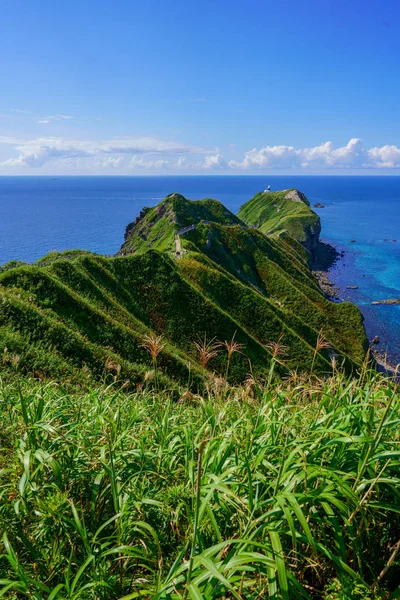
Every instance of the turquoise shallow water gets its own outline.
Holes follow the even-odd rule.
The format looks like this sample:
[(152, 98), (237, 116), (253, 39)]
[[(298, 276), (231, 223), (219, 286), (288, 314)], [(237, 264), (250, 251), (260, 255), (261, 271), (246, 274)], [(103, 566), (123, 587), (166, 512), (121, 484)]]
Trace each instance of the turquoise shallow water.
[[(396, 297), (400, 297), (400, 178), (391, 177), (329, 178), (324, 183), (321, 178), (317, 195), (315, 187), (309, 197), (313, 202), (319, 194), (319, 201), (325, 205), (325, 209), (314, 209), (320, 214), (323, 228), (322, 238), (345, 251), (345, 257), (331, 269), (330, 276), (340, 290), (341, 299), (350, 300), (359, 306), (364, 316), (367, 335), (371, 339), (377, 334), (381, 340), (378, 349), (382, 352), (387, 352), (389, 361), (393, 363), (400, 363), (400, 306), (372, 305), (372, 301)], [(355, 290), (345, 289), (350, 285), (355, 285), (359, 288)]]
[[(234, 212), (255, 193), (270, 185), (272, 190), (296, 187), (305, 193), (312, 203), (320, 202), (326, 206), (322, 209), (315, 209), (321, 216), (323, 229), (322, 238), (345, 251), (345, 257), (332, 270), (331, 276), (341, 290), (341, 299), (352, 299), (364, 313), (366, 330), (369, 337), (380, 335), (380, 350), (388, 349), (390, 360), (400, 362), (400, 306), (372, 306), (372, 300), (400, 296), (400, 177), (347, 177), (267, 176), (138, 177), (0, 177), (0, 265), (12, 259), (33, 261), (54, 249), (83, 248), (106, 254), (114, 254), (122, 243), (125, 226), (136, 217), (142, 207), (156, 204), (167, 194), (177, 191), (193, 199), (216, 197)], [(358, 290), (346, 290), (346, 285), (359, 285)]]

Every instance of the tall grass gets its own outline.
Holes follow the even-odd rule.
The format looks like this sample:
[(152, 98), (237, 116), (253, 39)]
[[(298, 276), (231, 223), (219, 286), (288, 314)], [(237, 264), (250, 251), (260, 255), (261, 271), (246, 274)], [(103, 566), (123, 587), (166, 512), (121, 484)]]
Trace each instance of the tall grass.
[(357, 598), (400, 597), (400, 564), (398, 551), (400, 536), (400, 403), (396, 385), (376, 374), (363, 371), (362, 380), (350, 380), (338, 373), (326, 381), (291, 379), (276, 386), (255, 384), (204, 397), (189, 395), (174, 403), (166, 392), (142, 391), (128, 396), (112, 386), (73, 396), (60, 387), (23, 381), (0, 385), (0, 531), (0, 596), (5, 598), (64, 599), (199, 599), (226, 598), (244, 599)]

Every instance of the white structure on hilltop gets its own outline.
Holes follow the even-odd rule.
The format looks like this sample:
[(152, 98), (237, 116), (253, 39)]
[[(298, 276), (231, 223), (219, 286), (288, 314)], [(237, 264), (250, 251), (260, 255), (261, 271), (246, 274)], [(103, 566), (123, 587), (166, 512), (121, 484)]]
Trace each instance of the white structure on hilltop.
[(270, 192), (271, 188), (271, 187), (269, 184), (266, 190), (263, 191), (266, 192)]

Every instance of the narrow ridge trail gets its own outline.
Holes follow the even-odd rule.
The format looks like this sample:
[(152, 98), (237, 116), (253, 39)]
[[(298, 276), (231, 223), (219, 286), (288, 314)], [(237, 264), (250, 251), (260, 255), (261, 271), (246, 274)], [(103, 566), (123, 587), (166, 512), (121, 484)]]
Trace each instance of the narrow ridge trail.
[(178, 259), (182, 257), (182, 249), (180, 237), (181, 236), (177, 235), (175, 237), (175, 258), (177, 258)]

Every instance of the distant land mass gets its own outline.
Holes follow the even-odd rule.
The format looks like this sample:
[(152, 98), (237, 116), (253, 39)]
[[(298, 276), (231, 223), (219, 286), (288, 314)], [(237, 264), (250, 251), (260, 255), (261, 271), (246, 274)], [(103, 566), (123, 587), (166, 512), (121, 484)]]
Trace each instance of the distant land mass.
[[(349, 302), (335, 304), (326, 298), (310, 268), (320, 253), (320, 221), (302, 192), (292, 189), (278, 192), (261, 192), (244, 204), (236, 216), (215, 199), (192, 201), (177, 193), (170, 194), (155, 207), (143, 209), (138, 218), (127, 226), (124, 241), (116, 257), (106, 257), (80, 250), (51, 253), (31, 265), (14, 262), (2, 266), (0, 276), (0, 351), (4, 354), (3, 368), (13, 369), (13, 359), (24, 372), (60, 380), (89, 381), (117, 374), (125, 379), (127, 389), (145, 381), (151, 361), (142, 346), (144, 337), (152, 332), (163, 337), (165, 343), (157, 363), (165, 385), (178, 386), (184, 383), (199, 389), (207, 380), (209, 371), (199, 363), (194, 344), (203, 338), (224, 342), (233, 338), (245, 349), (233, 356), (228, 376), (232, 382), (243, 382), (250, 372), (258, 376), (266, 375), (277, 343), (282, 350), (279, 369), (281, 376), (290, 371), (326, 373), (332, 371), (332, 362), (341, 361), (349, 372), (362, 364), (368, 346), (360, 310)], [(215, 373), (225, 373), (226, 357), (219, 352), (207, 366)], [(315, 352), (318, 339), (325, 340), (321, 352)]]

